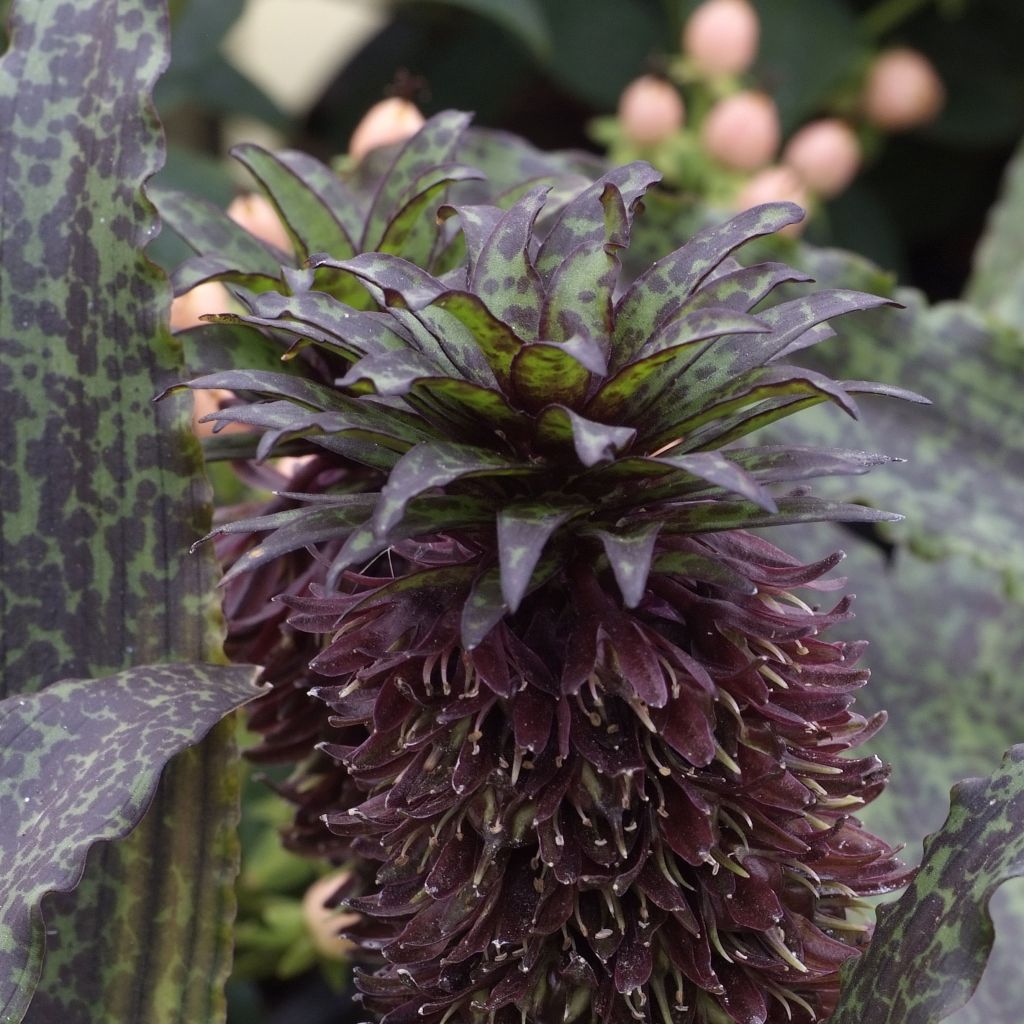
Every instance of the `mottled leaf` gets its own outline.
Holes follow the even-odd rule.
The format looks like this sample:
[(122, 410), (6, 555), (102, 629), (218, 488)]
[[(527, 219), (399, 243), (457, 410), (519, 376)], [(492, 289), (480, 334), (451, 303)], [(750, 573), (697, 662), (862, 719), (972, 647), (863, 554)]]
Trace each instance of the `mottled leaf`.
[(436, 215), (436, 204), (450, 186), (458, 182), (479, 180), (484, 176), (471, 168), (455, 164), (444, 164), (424, 172), (413, 182), (408, 191), (409, 196), (389, 222), (379, 242), (372, 247), (378, 251), (397, 254), (418, 265), (426, 266), (434, 249), (439, 230)]
[[(614, 419), (637, 414), (653, 402), (665, 389), (670, 382), (676, 382), (678, 391), (683, 394), (688, 387), (686, 371), (708, 348), (733, 335), (747, 335), (767, 332), (770, 327), (760, 319), (727, 309), (707, 308), (686, 313), (668, 324), (651, 339), (641, 358), (625, 366), (603, 384), (591, 400), (587, 411), (597, 416)], [(698, 347), (696, 343), (703, 341), (708, 345)]]
[(513, 504), (499, 511), (497, 519), (497, 536), (501, 592), (509, 611), (516, 612), (545, 547), (552, 534), (572, 515), (571, 510), (534, 502)]
[[(137, 663), (215, 661), (220, 658), (212, 557), (189, 557), (188, 547), (206, 528), (205, 488), (186, 401), (176, 399), (155, 408), (149, 397), (183, 375), (180, 350), (166, 331), (169, 283), (142, 252), (157, 231), (154, 213), (140, 188), (162, 162), (162, 137), (149, 96), (168, 57), (164, 5), (92, 0), (20, 0), (11, 8), (12, 43), (0, 64), (0, 385), (5, 413), (0, 489), (3, 568), (0, 581), (0, 693), (29, 693), (61, 678), (106, 676)], [(93, 850), (85, 879), (71, 896), (46, 899), (46, 929), (54, 934), (29, 1018), (36, 1023), (92, 1024), (101, 1018), (150, 1023), (173, 1017), (205, 1024), (224, 1019), (223, 987), (232, 943), (223, 922), (233, 917), (237, 800), (232, 731), (218, 729), (199, 748), (172, 763), (159, 787), (156, 808), (128, 840)], [(166, 894), (161, 925), (154, 929), (150, 894)], [(276, 259), (256, 243), (252, 253), (267, 270), (276, 273)]]
[(586, 395), (592, 371), (599, 373), (603, 364), (603, 353), (593, 340), (581, 337), (575, 345), (541, 342), (523, 345), (512, 364), (511, 381), (520, 404), (528, 410), (537, 410), (548, 404), (555, 403), (572, 406), (581, 403)]
[(395, 466), (380, 493), (380, 498), (373, 515), (373, 527), (378, 538), (382, 538), (401, 520), (408, 502), (414, 497), (435, 487), (440, 487), (459, 479), (477, 475), (492, 476), (527, 473), (532, 472), (531, 467), (517, 464), (484, 449), (466, 445), (438, 442), (417, 445), (402, 457)]
[(936, 1024), (967, 1002), (981, 978), (994, 938), (988, 904), (996, 889), (1007, 880), (1024, 875), (1024, 745), (1009, 750), (993, 776), (967, 780), (953, 787), (949, 816), (940, 830), (925, 840), (923, 860), (914, 881), (898, 901), (879, 909), (875, 933), (869, 949), (846, 970), (840, 1003), (831, 1019), (832, 1024), (859, 1024), (868, 1019), (879, 1024)]
[(425, 172), (452, 159), (462, 133), (470, 121), (470, 115), (454, 111), (444, 111), (428, 119), (419, 132), (407, 141), (396, 155), (392, 164), (381, 179), (371, 205), (359, 246), (364, 252), (372, 248), (373, 242), (382, 238), (389, 223), (403, 205), (412, 198), (409, 191), (415, 181)]
[(484, 244), (473, 269), (471, 284), (497, 318), (525, 337), (535, 337), (539, 324), (543, 293), (539, 276), (533, 266), (528, 246), (535, 221), (543, 205), (548, 188), (532, 189), (501, 218)]
[[(279, 258), (267, 245), (251, 235), (218, 208), (208, 201), (179, 192), (154, 186), (150, 190), (150, 194), (159, 211), (162, 221), (171, 228), (200, 256), (217, 259), (223, 266), (241, 274), (251, 274), (273, 279), (280, 277), (281, 269)], [(198, 279), (194, 272), (189, 279)]]
[(477, 345), (493, 372), (498, 383), (505, 387), (509, 385), (512, 361), (523, 345), (523, 341), (510, 328), (495, 317), (478, 296), (468, 292), (453, 291), (442, 294), (433, 303), (450, 314), (471, 331)]
[(537, 269), (546, 279), (566, 256), (585, 243), (612, 243), (619, 246), (626, 244), (633, 211), (650, 186), (660, 180), (661, 174), (645, 161), (637, 161), (614, 168), (578, 194), (560, 213), (541, 246), (536, 261)]
[(774, 289), (783, 283), (803, 283), (811, 280), (809, 275), (781, 263), (765, 263), (746, 267), (718, 276), (707, 282), (687, 301), (684, 308), (689, 311), (709, 306), (722, 307), (742, 312), (750, 311)]
[(0, 1018), (21, 1021), (39, 976), (46, 943), (40, 902), (46, 893), (71, 891), (81, 878), (90, 846), (99, 841), (123, 838), (139, 823), (153, 797), (165, 763), (179, 751), (197, 742), (226, 714), (255, 696), (256, 668), (176, 664), (133, 668), (104, 679), (60, 681), (35, 694), (10, 697), (0, 703), (0, 842), (5, 870), (5, 890), (0, 902)]
[(897, 522), (903, 516), (859, 505), (827, 501), (818, 497), (781, 497), (777, 503), (777, 512), (770, 512), (751, 502), (714, 501), (689, 503), (661, 514), (665, 533), (696, 533), (827, 521), (851, 523)]
[(540, 318), (539, 333), (542, 338), (558, 341), (566, 341), (575, 336), (584, 335), (599, 339), (607, 346), (612, 326), (612, 296), (618, 278), (619, 262), (613, 252), (602, 241), (583, 244), (565, 256), (552, 273), (546, 292)]
[[(328, 252), (336, 259), (345, 259), (355, 255), (354, 243), (337, 212), (345, 198), (344, 187), (338, 181), (333, 205), (304, 179), (300, 171), (316, 161), (301, 154), (275, 155), (255, 144), (245, 143), (233, 148), (231, 152), (258, 180), (278, 213), (302, 260), (317, 252)], [(321, 165), (315, 172), (319, 182), (325, 181), (324, 172), (331, 173)]]
[(635, 608), (643, 598), (660, 524), (655, 521), (626, 532), (612, 533), (606, 530), (595, 531), (595, 535), (600, 539), (626, 607)]
[(536, 434), (538, 443), (543, 446), (554, 446), (564, 448), (571, 444), (580, 462), (588, 467), (610, 460), (628, 448), (635, 440), (636, 432), (633, 428), (613, 426), (590, 420), (563, 406), (553, 405), (544, 409), (537, 419)]
[(775, 203), (756, 207), (740, 214), (723, 224), (710, 227), (700, 232), (683, 246), (654, 264), (632, 284), (617, 304), (615, 338), (616, 366), (629, 361), (657, 328), (678, 312), (688, 297), (728, 254), (751, 239), (774, 232), (803, 218), (803, 211), (793, 203)]

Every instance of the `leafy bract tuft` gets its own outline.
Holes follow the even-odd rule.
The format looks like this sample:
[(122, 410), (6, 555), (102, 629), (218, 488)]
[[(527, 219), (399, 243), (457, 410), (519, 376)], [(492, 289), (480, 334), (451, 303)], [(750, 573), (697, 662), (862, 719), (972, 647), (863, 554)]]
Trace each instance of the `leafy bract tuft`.
[[(906, 873), (886, 844), (863, 830), (853, 813), (882, 791), (887, 770), (876, 758), (845, 756), (883, 724), (850, 708), (868, 673), (856, 665), (864, 645), (823, 640), (825, 629), (850, 617), (850, 598), (820, 608), (815, 598), (843, 585), (825, 577), (842, 555), (804, 566), (749, 529), (826, 520), (867, 523), (899, 517), (813, 497), (805, 483), (818, 476), (862, 473), (887, 459), (860, 451), (736, 443), (796, 411), (828, 401), (854, 417), (858, 393), (916, 396), (864, 381), (835, 381), (792, 363), (794, 354), (829, 337), (832, 318), (885, 304), (877, 297), (844, 289), (810, 292), (772, 304), (774, 289), (806, 279), (780, 264), (744, 266), (731, 255), (747, 242), (801, 219), (793, 204), (764, 205), (702, 232), (624, 286), (618, 271), (643, 194), (657, 177), (643, 162), (616, 169), (568, 197), (557, 181), (533, 183), (495, 204), (464, 203), (452, 192), (436, 224), (428, 202), (418, 215), (437, 235), (403, 256), (382, 242), (401, 215), (391, 178), (424, 144), (413, 138), (380, 185), (361, 244), (310, 252), (308, 270), (288, 272), (288, 291), (241, 288), (235, 326), (292, 338), (305, 375), (240, 370), (206, 375), (188, 386), (229, 389), (247, 397), (212, 414), (214, 424), (255, 427), (250, 453), (308, 455), (265, 514), (223, 527), (235, 640), (279, 685), (253, 719), (267, 737), (262, 756), (308, 757), (286, 790), (301, 805), (290, 842), (319, 853), (361, 858), (345, 899), (362, 917), (350, 933), (379, 964), (357, 976), (364, 1003), (385, 1022), (764, 1022), (821, 1020), (836, 1005), (838, 969), (865, 941), (859, 898), (900, 886)], [(438, 238), (461, 257), (437, 262)], [(268, 629), (287, 608), (292, 632)], [(249, 470), (267, 482), (277, 470)]]

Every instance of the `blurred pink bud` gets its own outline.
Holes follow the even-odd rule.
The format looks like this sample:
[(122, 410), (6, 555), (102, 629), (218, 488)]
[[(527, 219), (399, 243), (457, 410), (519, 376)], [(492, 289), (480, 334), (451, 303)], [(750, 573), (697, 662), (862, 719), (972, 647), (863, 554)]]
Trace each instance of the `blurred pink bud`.
[(355, 922), (357, 915), (326, 908), (324, 904), (330, 899), (347, 878), (348, 872), (342, 871), (325, 876), (310, 886), (303, 899), (303, 910), (307, 929), (319, 953), (326, 958), (344, 961), (349, 960), (352, 943), (338, 936), (338, 932)]
[(748, 69), (756, 57), (759, 41), (760, 26), (758, 15), (749, 0), (708, 0), (696, 9), (686, 22), (682, 42), (683, 52), (690, 57), (700, 70), (709, 75), (739, 74)]
[(931, 121), (939, 114), (945, 102), (945, 88), (934, 67), (920, 52), (907, 48), (896, 48), (884, 52), (877, 58), (869, 71), (864, 90), (863, 105), (867, 118), (879, 127), (888, 131), (899, 131), (909, 129)]
[(702, 140), (709, 154), (727, 166), (738, 170), (753, 171), (770, 162), (777, 152), (781, 138), (781, 130), (776, 105), (770, 97), (762, 93), (751, 91), (744, 91), (725, 98), (712, 107), (702, 126)]
[(170, 321), (171, 329), (176, 332), (197, 326), (202, 322), (200, 318), (205, 314), (217, 314), (229, 311), (230, 299), (227, 290), (218, 282), (213, 281), (200, 284), (189, 291), (173, 299), (170, 312)]
[(784, 150), (783, 163), (796, 171), (811, 191), (825, 198), (831, 198), (846, 189), (857, 173), (861, 160), (861, 148), (856, 134), (849, 124), (837, 118), (816, 120), (804, 126), (791, 137)]
[[(792, 202), (806, 208), (809, 201), (808, 191), (800, 177), (792, 168), (782, 165), (776, 165), (761, 170), (749, 180), (735, 197), (733, 205), (738, 212), (766, 203), (785, 201)], [(802, 221), (785, 228), (779, 233), (793, 237), (801, 233), (806, 222)]]
[(227, 208), (227, 215), (249, 233), (262, 241), (286, 252), (291, 252), (293, 248), (292, 242), (275, 208), (264, 196), (256, 193), (238, 195)]
[(680, 130), (684, 122), (685, 112), (684, 103), (677, 89), (671, 83), (649, 75), (634, 80), (623, 92), (619, 100), (618, 115), (622, 129), (627, 138), (639, 145), (651, 145), (671, 136)]
[(384, 146), (404, 141), (416, 133), (424, 123), (424, 117), (415, 105), (407, 100), (395, 97), (378, 102), (370, 108), (356, 127), (349, 144), (349, 155), (359, 161), (371, 150)]

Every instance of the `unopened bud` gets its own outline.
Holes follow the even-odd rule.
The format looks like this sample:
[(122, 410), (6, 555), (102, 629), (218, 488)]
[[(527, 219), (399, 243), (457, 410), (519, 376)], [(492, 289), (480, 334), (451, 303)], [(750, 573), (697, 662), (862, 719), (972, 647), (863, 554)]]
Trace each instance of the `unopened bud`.
[(749, 68), (757, 55), (760, 27), (758, 15), (749, 0), (708, 0), (696, 9), (686, 22), (682, 42), (683, 51), (701, 71), (709, 75), (740, 74)]
[(875, 61), (868, 74), (863, 99), (864, 111), (869, 120), (885, 131), (898, 131), (909, 129), (933, 120), (941, 110), (945, 101), (945, 89), (933, 65), (918, 51), (907, 48), (895, 48), (882, 53)]
[(702, 127), (702, 140), (709, 154), (727, 166), (738, 170), (753, 171), (770, 162), (777, 151), (781, 140), (781, 131), (777, 109), (773, 100), (765, 94), (752, 91), (744, 91), (723, 99), (710, 110)]
[(684, 122), (685, 112), (683, 101), (677, 89), (671, 83), (650, 75), (635, 79), (622, 93), (618, 107), (618, 116), (624, 135), (637, 145), (651, 145), (670, 137), (681, 129)]
[(828, 118), (809, 123), (796, 132), (786, 145), (783, 155), (783, 163), (796, 171), (811, 191), (825, 198), (831, 198), (846, 189), (857, 173), (861, 159), (861, 149), (856, 133), (846, 122), (836, 118)]
[[(782, 165), (776, 165), (762, 170), (752, 177), (737, 194), (733, 205), (738, 212), (769, 202), (792, 202), (806, 208), (809, 200), (807, 188), (797, 173), (792, 168)], [(802, 232), (805, 221), (785, 227), (779, 234), (795, 236)]]
[(378, 102), (370, 108), (356, 127), (349, 144), (349, 155), (358, 161), (373, 149), (405, 141), (417, 132), (425, 122), (423, 116), (416, 106), (407, 100), (395, 97)]
[(228, 207), (227, 213), (230, 218), (256, 238), (286, 252), (290, 252), (294, 246), (275, 208), (264, 196), (256, 193), (250, 193), (237, 196)]

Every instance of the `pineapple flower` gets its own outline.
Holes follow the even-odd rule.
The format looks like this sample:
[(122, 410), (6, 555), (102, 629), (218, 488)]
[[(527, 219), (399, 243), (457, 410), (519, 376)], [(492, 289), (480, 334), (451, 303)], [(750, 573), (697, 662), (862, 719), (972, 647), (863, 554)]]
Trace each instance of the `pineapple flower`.
[[(218, 528), (232, 543), (228, 613), (253, 629), (287, 610), (294, 631), (267, 643), (268, 670), (297, 678), (311, 655), (312, 699), (282, 687), (256, 724), (272, 736), (271, 751), (308, 759), (285, 788), (301, 807), (292, 843), (357, 865), (343, 899), (361, 917), (346, 933), (369, 960), (356, 981), (366, 1008), (383, 1022), (751, 1024), (822, 1020), (836, 1003), (839, 967), (867, 941), (861, 898), (900, 887), (908, 875), (888, 845), (865, 830), (854, 814), (882, 791), (888, 770), (875, 756), (847, 756), (885, 721), (852, 711), (863, 644), (825, 640), (827, 628), (850, 618), (850, 597), (819, 607), (844, 581), (827, 577), (842, 555), (804, 566), (751, 529), (828, 520), (869, 524), (898, 516), (814, 497), (805, 483), (819, 476), (862, 473), (890, 459), (860, 451), (736, 443), (761, 428), (823, 401), (856, 416), (855, 393), (921, 398), (877, 383), (833, 380), (790, 363), (790, 356), (831, 336), (829, 319), (886, 303), (873, 295), (832, 289), (768, 304), (775, 288), (807, 279), (779, 263), (743, 266), (730, 255), (747, 241), (796, 223), (803, 213), (790, 203), (763, 205), (702, 232), (622, 288), (618, 270), (643, 193), (658, 177), (646, 163), (614, 169), (543, 221), (546, 187), (529, 188), (512, 206), (454, 205), (440, 212), (463, 233), (465, 258), (433, 274), (391, 252), (315, 256), (287, 277), (292, 294), (238, 292), (251, 313), (228, 320), (292, 333), (296, 346), (344, 363), (333, 384), (281, 373), (237, 369), (201, 377), (188, 387), (230, 389), (251, 399), (211, 414), (218, 426), (240, 421), (262, 430), (259, 457), (286, 449), (316, 452), (267, 514)], [(324, 274), (369, 293), (361, 310), (315, 287)]]

